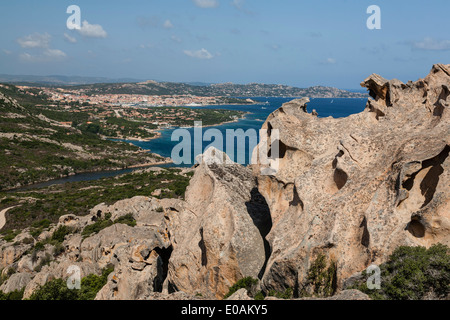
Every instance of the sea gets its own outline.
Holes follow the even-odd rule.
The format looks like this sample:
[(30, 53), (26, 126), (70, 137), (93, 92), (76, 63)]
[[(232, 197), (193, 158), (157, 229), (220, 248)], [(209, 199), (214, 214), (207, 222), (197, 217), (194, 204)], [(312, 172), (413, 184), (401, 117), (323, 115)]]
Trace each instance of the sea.
[[(223, 151), (229, 150), (233, 161), (246, 165), (251, 161), (251, 150), (254, 143), (250, 143), (247, 138), (246, 145), (238, 145), (237, 138), (234, 143), (234, 152), (227, 148), (226, 130), (237, 130), (242, 129), (245, 133), (249, 130), (253, 130), (257, 133), (269, 115), (285, 103), (295, 99), (291, 97), (287, 98), (275, 97), (250, 97), (258, 104), (250, 105), (231, 105), (191, 107), (193, 109), (222, 109), (243, 111), (248, 113), (244, 118), (232, 123), (226, 123), (221, 125), (203, 128), (202, 136), (207, 130), (216, 129), (222, 133), (223, 139), (222, 143), (213, 143), (222, 147)], [(352, 114), (358, 113), (364, 110), (367, 100), (366, 98), (311, 98), (307, 106), (307, 111), (310, 112), (314, 109), (318, 112), (318, 117), (332, 117), (337, 118), (346, 117)], [(172, 157), (172, 152), (176, 146), (180, 144), (183, 140), (175, 139), (174, 132), (180, 128), (165, 129), (160, 131), (161, 135), (159, 138), (148, 141), (126, 141), (147, 150), (165, 157)], [(194, 128), (184, 128), (189, 132), (191, 139), (191, 147), (189, 161), (173, 164), (173, 166), (182, 167), (191, 167), (195, 162), (195, 157), (204, 151), (214, 140), (210, 141), (204, 140), (201, 147), (194, 148)], [(237, 158), (243, 152), (245, 152), (245, 157)], [(185, 153), (180, 152), (180, 159)]]
[[(237, 121), (215, 126), (205, 127), (202, 130), (202, 136), (207, 130), (216, 129), (222, 133), (223, 139), (223, 151), (227, 152), (226, 135), (227, 130), (235, 130), (242, 129), (245, 133), (249, 130), (255, 130), (257, 134), (261, 127), (269, 115), (285, 103), (296, 98), (291, 97), (250, 97), (258, 104), (248, 105), (231, 105), (192, 107), (188, 107), (194, 109), (222, 109), (243, 111), (248, 113), (245, 117)], [(318, 117), (332, 117), (337, 118), (346, 117), (363, 111), (367, 102), (367, 98), (311, 98), (307, 106), (307, 111), (310, 112), (314, 109), (318, 112)], [(140, 141), (124, 140), (128, 142), (151, 152), (166, 157), (171, 157), (174, 147), (180, 144), (180, 140), (172, 140), (173, 133), (180, 128), (169, 128), (160, 130), (161, 135), (159, 138), (148, 141)], [(123, 174), (129, 173), (140, 168), (129, 168), (123, 170), (95, 172), (91, 173), (82, 173), (71, 176), (24, 187), (14, 190), (19, 191), (42, 188), (57, 184), (62, 184), (70, 182), (85, 181), (91, 181)], [(204, 141), (199, 149), (195, 150), (193, 141), (194, 137), (194, 128), (185, 128), (192, 138), (192, 144), (190, 158), (186, 163), (176, 163), (161, 165), (157, 165), (160, 167), (191, 167), (194, 165), (196, 156), (204, 151), (211, 143), (211, 141)], [(251, 161), (251, 145), (247, 138), (245, 145), (239, 145), (236, 139), (233, 152), (236, 157), (240, 154), (245, 154), (243, 160), (231, 158), (232, 160), (241, 164), (246, 165)]]

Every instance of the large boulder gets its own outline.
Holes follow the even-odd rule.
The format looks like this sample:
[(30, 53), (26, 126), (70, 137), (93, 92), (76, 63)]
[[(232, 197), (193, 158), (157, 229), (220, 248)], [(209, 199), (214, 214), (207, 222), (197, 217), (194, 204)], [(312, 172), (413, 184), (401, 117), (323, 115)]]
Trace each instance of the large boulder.
[(230, 286), (243, 277), (250, 276), (255, 278), (260, 275), (266, 260), (266, 253), (264, 239), (265, 233), (264, 226), (270, 223), (270, 214), (264, 200), (257, 191), (256, 182), (252, 174), (251, 170), (233, 162), (222, 152), (214, 148), (209, 148), (200, 159), (200, 165), (196, 170), (186, 193), (186, 209), (178, 213), (168, 215), (168, 223), (173, 243), (173, 252), (169, 261), (168, 280), (168, 291), (182, 291), (192, 295), (199, 291), (205, 294), (222, 298), (228, 291)]
[(336, 266), (332, 290), (340, 290), (344, 279), (374, 263), (381, 264), (395, 248), (401, 245), (420, 245), (428, 247), (438, 242), (450, 245), (450, 160), (448, 156), (450, 149), (450, 65), (435, 65), (427, 78), (405, 84), (397, 80), (389, 81), (377, 75), (372, 75), (361, 84), (368, 88), (371, 96), (364, 112), (339, 119), (317, 117), (307, 112), (307, 99), (287, 103), (270, 115), (263, 126), (270, 133), (266, 140), (262, 140), (254, 154), (261, 157), (258, 149), (270, 145), (270, 134), (279, 129), (279, 169), (269, 175), (261, 174), (267, 171), (267, 159), (258, 158), (254, 171), (258, 178), (258, 190), (265, 198), (270, 208), (273, 226), (267, 237), (272, 252), (261, 283), (265, 290), (283, 291), (291, 287), (298, 296), (306, 287), (308, 270), (319, 255), (326, 255), (327, 266)]
[(4, 293), (9, 293), (17, 290), (21, 290), (27, 286), (27, 285), (31, 280), (32, 279), (30, 274), (26, 273), (15, 273), (10, 276), (7, 281), (0, 286), (0, 291)]

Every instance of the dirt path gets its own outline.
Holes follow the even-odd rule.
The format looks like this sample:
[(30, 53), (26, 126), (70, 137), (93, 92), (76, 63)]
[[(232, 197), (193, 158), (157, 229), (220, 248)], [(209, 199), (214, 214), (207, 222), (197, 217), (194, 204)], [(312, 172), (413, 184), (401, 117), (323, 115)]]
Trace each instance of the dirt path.
[(3, 228), (6, 223), (6, 218), (5, 216), (7, 211), (16, 207), (18, 206), (14, 206), (12, 207), (11, 207), (4, 209), (1, 211), (0, 212), (0, 231)]

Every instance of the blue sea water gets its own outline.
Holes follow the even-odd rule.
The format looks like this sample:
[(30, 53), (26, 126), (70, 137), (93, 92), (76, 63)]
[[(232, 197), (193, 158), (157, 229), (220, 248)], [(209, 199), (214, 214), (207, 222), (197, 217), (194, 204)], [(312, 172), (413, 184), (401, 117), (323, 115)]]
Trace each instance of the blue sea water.
[[(244, 111), (249, 113), (245, 118), (233, 123), (228, 123), (217, 126), (203, 128), (203, 133), (209, 129), (218, 129), (225, 136), (226, 129), (241, 129), (245, 131), (253, 129), (258, 132), (268, 115), (280, 107), (284, 103), (292, 100), (294, 98), (270, 98), (261, 97), (252, 99), (261, 103), (254, 105), (233, 105), (217, 106), (193, 107), (191, 108), (223, 109)], [(364, 110), (367, 99), (327, 99), (312, 99), (307, 108), (308, 112), (315, 108), (321, 118), (331, 116), (335, 118), (346, 117), (352, 114), (358, 113)], [(19, 191), (42, 188), (57, 184), (62, 184), (70, 182), (85, 181), (91, 181), (103, 178), (111, 177), (132, 172), (139, 168), (129, 168), (124, 170), (83, 173), (30, 186), (20, 188), (15, 191)], [(127, 141), (136, 145), (142, 148), (161, 155), (165, 157), (171, 157), (172, 149), (180, 142), (171, 140), (172, 134), (176, 128), (161, 131), (161, 137), (147, 142)], [(249, 142), (244, 146), (235, 145), (234, 154), (245, 153), (245, 161), (240, 163), (245, 165), (250, 162)], [(192, 147), (192, 155), (190, 163), (184, 164), (170, 164), (162, 165), (162, 167), (191, 167), (194, 163), (195, 153)], [(203, 143), (202, 149), (204, 150), (211, 142), (208, 141)], [(194, 129), (189, 127), (187, 130), (193, 135)], [(224, 138), (223, 144), (226, 152), (226, 142)], [(238, 159), (231, 159), (235, 161)]]
[[(194, 109), (200, 108), (205, 109), (221, 109), (245, 111), (250, 113), (245, 118), (233, 123), (228, 123), (217, 126), (203, 128), (203, 133), (209, 129), (217, 129), (221, 131), (223, 135), (223, 151), (227, 150), (225, 134), (227, 129), (241, 129), (245, 131), (253, 128), (257, 133), (268, 116), (268, 115), (286, 103), (294, 98), (277, 98), (255, 97), (251, 98), (261, 104), (251, 105), (228, 105), (220, 106), (190, 107)], [(307, 107), (309, 113), (314, 109), (318, 112), (319, 117), (326, 117), (331, 116), (335, 118), (346, 117), (352, 114), (358, 113), (364, 110), (367, 99), (329, 98), (317, 98), (311, 100)], [(182, 140), (172, 141), (172, 134), (177, 128), (166, 129), (161, 131), (161, 137), (150, 141), (127, 141), (142, 148), (165, 157), (171, 157), (173, 148)], [(234, 151), (235, 156), (245, 151), (245, 159), (244, 164), (236, 158), (232, 158), (233, 161), (246, 165), (250, 162), (249, 142), (247, 140), (246, 145), (237, 145), (236, 139)], [(194, 128), (186, 128), (190, 133), (192, 138), (191, 159), (188, 163), (182, 164), (178, 164), (175, 166), (185, 166), (189, 167), (193, 165), (195, 157), (199, 152), (195, 153), (193, 144), (194, 134)], [(202, 152), (212, 143), (209, 141), (203, 141)]]

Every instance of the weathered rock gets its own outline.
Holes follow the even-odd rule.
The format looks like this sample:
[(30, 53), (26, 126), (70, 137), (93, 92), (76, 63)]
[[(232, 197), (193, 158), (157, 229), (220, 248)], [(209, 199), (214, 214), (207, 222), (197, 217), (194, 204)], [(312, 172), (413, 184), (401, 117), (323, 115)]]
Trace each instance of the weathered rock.
[(8, 293), (12, 292), (16, 290), (20, 290), (26, 287), (27, 285), (31, 280), (31, 275), (27, 273), (15, 273), (9, 277), (7, 281), (0, 286), (0, 291), (5, 292), (3, 293)]
[(237, 291), (225, 300), (232, 300), (230, 301), (237, 300), (254, 300), (250, 297), (249, 297), (247, 289), (243, 288)]
[(204, 154), (186, 193), (186, 200), (188, 208), (178, 214), (169, 216), (169, 230), (172, 236), (174, 250), (169, 262), (168, 285), (170, 290), (183, 291), (189, 294), (199, 291), (206, 294), (212, 294), (219, 298), (223, 297), (228, 291), (229, 287), (242, 277), (248, 276), (257, 277), (260, 273), (264, 265), (266, 257), (263, 237), (257, 225), (271, 220), (265, 203), (257, 203), (262, 200), (258, 197), (255, 182), (250, 170), (240, 165), (234, 163), (223, 153), (211, 147)]
[[(343, 280), (373, 263), (381, 264), (395, 248), (401, 245), (422, 245), (427, 247), (438, 242), (450, 245), (450, 160), (448, 156), (450, 149), (450, 65), (435, 65), (427, 78), (405, 84), (397, 80), (388, 81), (377, 75), (371, 76), (361, 84), (370, 90), (371, 97), (364, 112), (340, 119), (316, 117), (306, 112), (305, 101), (295, 101), (284, 105), (269, 116), (262, 128), (272, 132), (278, 128), (280, 137), (279, 170), (270, 176), (260, 174), (267, 166), (261, 158), (253, 170), (258, 177), (258, 188), (270, 207), (273, 227), (267, 237), (272, 251), (262, 282), (264, 290), (274, 289), (279, 292), (291, 287), (298, 293), (306, 282), (306, 275), (312, 263), (320, 253), (326, 254), (328, 264), (335, 263), (337, 267), (335, 289), (341, 289)], [(259, 148), (269, 144), (270, 138), (260, 143)]]
[(180, 300), (178, 301), (183, 300), (189, 301), (196, 300), (212, 300), (212, 298), (207, 298), (203, 296), (203, 295), (199, 293), (194, 295), (188, 294), (184, 292), (180, 291), (171, 294), (165, 293), (161, 293), (157, 292), (150, 294), (147, 298), (147, 300)]
[(0, 269), (3, 269), (15, 263), (21, 258), (24, 253), (32, 247), (32, 244), (27, 244), (14, 245), (14, 243), (9, 243), (3, 242), (0, 246)]
[(153, 292), (162, 291), (162, 286), (167, 274), (167, 261), (171, 251), (171, 244), (165, 232), (156, 228), (138, 227), (133, 228), (125, 225), (117, 224), (103, 230), (98, 234), (83, 241), (81, 248), (81, 258), (85, 261), (96, 264), (102, 267), (112, 264), (115, 266), (114, 271), (109, 277), (106, 285), (98, 294), (96, 299), (101, 300), (113, 299), (117, 300), (144, 299)]
[[(365, 294), (358, 290), (351, 289), (353, 290), (343, 290), (337, 294), (333, 296), (325, 298), (318, 298), (310, 297), (306, 298), (294, 299), (292, 300), (371, 300), (368, 295)], [(269, 296), (271, 297), (266, 297), (265, 300), (282, 300), (279, 298), (273, 297)]]

